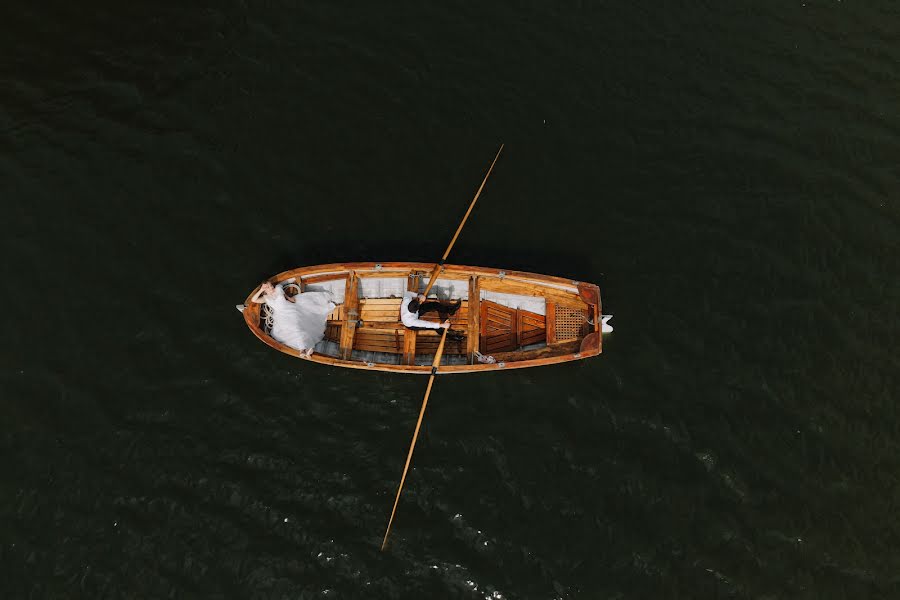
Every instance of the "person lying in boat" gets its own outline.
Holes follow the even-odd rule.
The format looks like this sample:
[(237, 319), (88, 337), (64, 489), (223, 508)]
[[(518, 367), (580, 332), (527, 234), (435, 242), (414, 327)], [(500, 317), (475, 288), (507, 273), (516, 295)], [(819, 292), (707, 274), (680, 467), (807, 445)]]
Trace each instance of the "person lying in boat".
[[(408, 290), (404, 295), (400, 308), (400, 317), (402, 322), (407, 328), (415, 330), (431, 330), (441, 336), (440, 328), (447, 329), (447, 338), (454, 340), (461, 340), (465, 336), (460, 332), (450, 330), (449, 316), (455, 314), (461, 306), (463, 300), (458, 300), (451, 305), (438, 301), (426, 301), (425, 296)], [(440, 323), (424, 320), (419, 316), (430, 312), (437, 312), (440, 318)]]
[(270, 282), (266, 281), (261, 284), (260, 290), (250, 299), (256, 303), (266, 303), (273, 311), (273, 323), (270, 335), (278, 341), (301, 352), (303, 357), (309, 358), (313, 353), (315, 345), (323, 339), (328, 316), (336, 306), (332, 292), (310, 292), (290, 294), (282, 284), (274, 285)]

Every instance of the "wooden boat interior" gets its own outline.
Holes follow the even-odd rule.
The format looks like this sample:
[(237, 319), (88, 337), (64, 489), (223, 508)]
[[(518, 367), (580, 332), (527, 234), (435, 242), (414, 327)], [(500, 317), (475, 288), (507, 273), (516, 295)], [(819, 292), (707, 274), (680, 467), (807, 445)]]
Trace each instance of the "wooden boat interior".
[[(446, 339), (440, 372), (461, 372), (530, 366), (577, 359), (599, 354), (601, 350), (600, 318), (601, 312), (599, 290), (595, 285), (541, 275), (476, 267), (446, 265), (429, 293), (428, 299), (451, 302), (461, 300), (461, 306), (451, 318), (451, 330), (459, 333), (459, 339)], [(441, 331), (413, 330), (404, 327), (398, 316), (405, 291), (423, 292), (426, 288), (433, 265), (422, 263), (350, 263), (301, 268), (279, 274), (272, 281), (276, 283), (294, 282), (298, 291), (330, 291), (340, 303), (328, 318), (324, 339), (316, 347), (312, 360), (336, 365), (392, 371), (428, 373), (439, 343)], [(247, 323), (257, 336), (271, 346), (296, 357), (299, 353), (270, 338), (271, 318), (266, 305), (248, 303), (244, 313)], [(421, 318), (438, 323), (438, 314), (425, 314)]]

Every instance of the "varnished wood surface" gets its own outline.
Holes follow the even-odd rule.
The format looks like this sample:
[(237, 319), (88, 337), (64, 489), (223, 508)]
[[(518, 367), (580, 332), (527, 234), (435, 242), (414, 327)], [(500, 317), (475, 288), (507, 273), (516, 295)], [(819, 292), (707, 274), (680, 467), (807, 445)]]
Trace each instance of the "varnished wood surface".
[[(493, 371), (545, 365), (585, 358), (602, 352), (602, 336), (598, 333), (594, 341), (588, 334), (583, 352), (580, 339), (571, 343), (553, 344), (552, 303), (585, 311), (594, 321), (593, 331), (599, 332), (601, 311), (599, 287), (563, 278), (516, 271), (504, 271), (492, 268), (445, 265), (440, 278), (470, 281), (470, 294), (473, 281), (477, 280), (478, 289), (548, 298), (545, 331), (548, 347), (529, 351), (494, 352), (497, 364), (448, 365), (440, 368), (439, 374)], [(357, 277), (347, 280), (347, 301), (344, 305), (343, 320), (330, 322), (329, 326), (340, 324), (341, 349), (360, 349), (354, 342), (357, 327), (347, 327), (348, 311), (357, 298), (358, 279), (368, 277), (408, 277), (412, 271), (428, 271), (434, 264), (404, 262), (382, 263), (378, 270), (375, 263), (361, 262), (310, 266), (284, 272), (269, 280), (278, 283), (292, 277), (300, 279), (303, 286), (328, 280), (348, 279), (351, 272), (355, 272)], [(395, 321), (390, 321), (387, 312), (381, 315), (384, 320), (361, 324), (360, 331), (381, 330), (383, 334), (371, 343), (390, 348), (403, 355), (401, 362), (413, 363), (416, 354), (428, 353), (432, 345), (428, 340), (419, 349), (417, 333), (399, 326), (399, 307)], [(419, 374), (429, 374), (431, 368), (412, 364), (369, 364), (349, 359), (349, 351), (343, 359), (315, 353), (309, 360), (322, 364), (360, 369)], [(467, 336), (453, 348), (449, 339), (445, 351), (466, 354), (472, 363), (473, 345), (478, 348), (478, 336), (471, 336), (473, 321), (480, 320), (479, 293), (474, 294), (476, 309), (473, 315), (471, 299), (467, 304), (466, 320), (456, 319)], [(300, 357), (300, 353), (274, 340), (259, 327), (259, 305), (249, 302), (249, 298), (259, 289), (255, 288), (248, 297), (244, 314), (245, 322), (257, 337), (269, 346), (291, 356)], [(419, 281), (409, 278), (409, 290)], [(473, 331), (480, 331), (483, 324), (478, 322)], [(431, 336), (436, 350), (438, 336)], [(373, 338), (366, 338), (366, 347)], [(584, 300), (596, 300), (596, 304)]]
[[(458, 311), (452, 315), (449, 315), (449, 319), (451, 323), (451, 328), (454, 329), (465, 331), (467, 327), (469, 311), (468, 308), (468, 301), (464, 300), (463, 301)], [(433, 313), (429, 313), (425, 314), (420, 314), (421, 319), (429, 322), (438, 323), (442, 322), (439, 314)]]
[(516, 310), (490, 301), (482, 301), (480, 318), (481, 324), (480, 341), (481, 353), (488, 354), (514, 350), (517, 346), (517, 340), (516, 336), (517, 328)]
[(517, 311), (517, 340), (518, 346), (527, 346), (546, 342), (546, 337), (545, 316), (543, 315), (519, 309)]
[(552, 346), (547, 346), (539, 349), (523, 351), (521, 350), (494, 353), (493, 355), (497, 361), (505, 361), (509, 364), (514, 364), (518, 361), (532, 359), (541, 359), (571, 355), (580, 352), (580, 344), (577, 340), (573, 342), (562, 343)]
[(480, 305), (480, 285), (478, 276), (470, 276), (468, 299), (468, 314), (469, 318), (467, 336), (467, 347), (468, 363), (473, 365), (476, 361), (475, 356), (475, 352), (479, 352), (480, 330), (480, 314), (481, 310)]
[(584, 338), (581, 341), (579, 352), (585, 355), (595, 355), (600, 353), (600, 341), (602, 334), (597, 332), (592, 332)]
[[(324, 277), (319, 280), (335, 279), (347, 276), (347, 272), (354, 271), (361, 276), (377, 275), (386, 276), (390, 273), (402, 277), (408, 276), (410, 271), (419, 271), (430, 272), (435, 265), (431, 263), (410, 262), (347, 262), (301, 267), (280, 273), (271, 278), (270, 281), (283, 281), (292, 277), (304, 278), (333, 273), (334, 277)], [(577, 295), (578, 282), (570, 279), (533, 273), (492, 268), (445, 264), (440, 278), (451, 278), (466, 279), (471, 275), (497, 276), (503, 271), (504, 278), (510, 281), (530, 281), (557, 286)], [(380, 264), (381, 270), (375, 269)]]
[(359, 279), (355, 273), (351, 272), (346, 282), (345, 297), (343, 305), (344, 309), (344, 316), (340, 340), (340, 354), (342, 359), (349, 359), (352, 352), (358, 317), (359, 306), (358, 289)]
[(546, 287), (535, 283), (519, 281), (512, 281), (507, 278), (499, 279), (500, 278), (483, 277), (481, 284), (481, 290), (526, 296), (540, 297), (561, 305), (570, 306), (574, 308), (582, 308), (587, 306), (577, 293)]
[(596, 285), (581, 282), (577, 286), (579, 295), (584, 302), (588, 304), (599, 305), (600, 303), (599, 289)]
[(546, 312), (545, 316), (546, 336), (546, 343), (549, 345), (553, 344), (557, 342), (556, 329), (556, 306), (553, 302), (548, 302), (545, 308)]
[[(415, 361), (416, 346), (417, 340), (417, 331), (404, 328), (404, 347), (402, 360), (402, 364), (407, 365), (414, 365)], [(419, 284), (421, 277), (421, 272), (413, 270), (407, 278), (407, 291), (418, 292)]]

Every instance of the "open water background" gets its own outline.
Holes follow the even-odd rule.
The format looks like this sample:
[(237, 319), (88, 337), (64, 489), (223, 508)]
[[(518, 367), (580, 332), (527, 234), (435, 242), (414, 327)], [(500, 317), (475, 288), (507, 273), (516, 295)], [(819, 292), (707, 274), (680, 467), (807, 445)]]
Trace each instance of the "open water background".
[[(898, 412), (900, 269), (900, 4), (888, 1), (492, 3), (162, 2), (14, 2), (0, 6), (0, 221), (5, 309), (0, 317), (0, 597), (6, 598), (755, 598), (899, 598), (900, 588), (900, 416)], [(261, 278), (295, 266), (345, 260), (430, 260), (439, 256), (501, 141), (507, 146), (451, 262), (535, 271), (599, 283), (615, 328), (598, 359), (532, 370), (441, 379), (434, 393), (387, 554), (378, 549), (424, 387), (424, 378), (345, 371), (307, 364), (269, 350), (249, 334), (234, 307)]]

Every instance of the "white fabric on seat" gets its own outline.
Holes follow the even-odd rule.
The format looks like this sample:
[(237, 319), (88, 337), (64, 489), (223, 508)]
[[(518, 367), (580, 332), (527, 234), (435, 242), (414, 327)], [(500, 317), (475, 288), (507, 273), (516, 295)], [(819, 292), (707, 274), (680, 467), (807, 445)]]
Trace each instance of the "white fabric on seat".
[(328, 315), (336, 308), (331, 292), (307, 292), (294, 296), (294, 303), (284, 297), (283, 286), (279, 284), (274, 292), (265, 296), (265, 303), (273, 310), (273, 324), (271, 334), (274, 339), (297, 350), (305, 350), (313, 347), (323, 339)]

